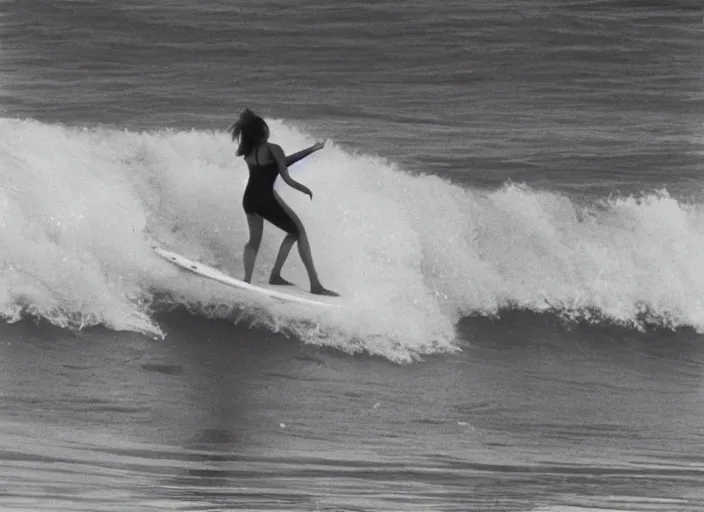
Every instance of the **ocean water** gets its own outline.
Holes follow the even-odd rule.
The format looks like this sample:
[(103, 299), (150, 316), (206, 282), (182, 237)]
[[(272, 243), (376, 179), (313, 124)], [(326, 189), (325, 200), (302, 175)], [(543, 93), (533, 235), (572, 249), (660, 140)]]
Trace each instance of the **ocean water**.
[[(406, 0), (346, 3), (323, 0), (290, 1), (0, 1), (0, 488), (0, 510), (70, 510), (531, 511), (701, 511), (704, 503), (704, 13), (702, 2), (510, 0), (432, 3)], [(267, 117), (274, 140), (290, 154), (324, 137), (326, 148), (291, 168), (293, 176), (314, 190), (313, 202), (280, 183), (277, 190), (305, 222), (323, 284), (342, 293), (342, 309), (320, 310), (259, 300), (179, 270), (152, 253), (152, 245), (161, 245), (239, 276), (248, 229), (240, 204), (248, 172), (224, 130), (245, 105)], [(267, 225), (254, 279), (266, 280), (282, 234)], [(283, 275), (304, 287), (306, 273), (294, 251)]]

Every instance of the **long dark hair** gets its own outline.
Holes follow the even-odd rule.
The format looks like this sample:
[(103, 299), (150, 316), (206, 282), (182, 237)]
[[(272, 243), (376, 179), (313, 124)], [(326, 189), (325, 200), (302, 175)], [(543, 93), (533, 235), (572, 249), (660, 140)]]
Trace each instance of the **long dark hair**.
[(228, 129), (232, 136), (233, 141), (237, 139), (239, 142), (236, 154), (239, 156), (248, 155), (257, 147), (268, 139), (269, 135), (269, 128), (264, 119), (257, 115), (249, 108), (245, 108), (238, 118)]

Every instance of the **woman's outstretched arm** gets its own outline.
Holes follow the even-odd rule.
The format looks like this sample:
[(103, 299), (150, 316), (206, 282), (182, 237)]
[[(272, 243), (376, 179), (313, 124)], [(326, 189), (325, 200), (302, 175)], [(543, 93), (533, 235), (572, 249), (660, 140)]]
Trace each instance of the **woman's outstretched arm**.
[(325, 141), (321, 142), (318, 142), (312, 146), (291, 155), (285, 156), (285, 164), (287, 168), (292, 165), (313, 153), (323, 148), (325, 144)]

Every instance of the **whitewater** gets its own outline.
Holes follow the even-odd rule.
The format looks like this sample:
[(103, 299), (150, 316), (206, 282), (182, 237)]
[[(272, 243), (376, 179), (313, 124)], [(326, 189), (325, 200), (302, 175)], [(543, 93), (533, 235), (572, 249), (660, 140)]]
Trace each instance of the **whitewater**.
[[(176, 269), (153, 254), (152, 246), (160, 245), (240, 277), (241, 251), (249, 233), (240, 203), (247, 176), (246, 165), (233, 154), (235, 148), (225, 131), (173, 130), (131, 131), (108, 126), (71, 126), (16, 119), (0, 120), (0, 270), (0, 314), (9, 322), (32, 316), (72, 329), (101, 325), (110, 329), (135, 331), (159, 337), (164, 334), (153, 314), (178, 306), (199, 315), (263, 326), (308, 344), (330, 346), (350, 353), (365, 352), (403, 363), (431, 354), (456, 351), (456, 324), (466, 316), (496, 316), (509, 309), (549, 312), (568, 320), (615, 323), (637, 329), (653, 327), (704, 329), (704, 272), (700, 261), (704, 251), (704, 221), (701, 204), (671, 197), (666, 190), (644, 192), (636, 196), (609, 196), (596, 201), (509, 182), (494, 190), (475, 188), (435, 176), (405, 170), (394, 163), (372, 155), (355, 153), (330, 142), (324, 150), (291, 168), (297, 178), (314, 190), (313, 201), (278, 182), (276, 189), (300, 216), (310, 235), (315, 261), (323, 281), (343, 295), (344, 309), (320, 312), (297, 305), (259, 303), (251, 297)], [(312, 137), (293, 123), (272, 119), (272, 139), (289, 154), (313, 143)], [(265, 279), (283, 234), (266, 225), (254, 281)], [(303, 286), (306, 273), (295, 251), (284, 269), (285, 275)]]

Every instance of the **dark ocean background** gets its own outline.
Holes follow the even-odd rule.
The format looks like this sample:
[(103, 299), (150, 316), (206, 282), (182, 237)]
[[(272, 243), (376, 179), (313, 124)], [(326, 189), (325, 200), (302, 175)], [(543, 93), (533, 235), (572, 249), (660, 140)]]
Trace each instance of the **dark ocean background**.
[[(520, 0), (422, 2), (414, 1), (190, 1), (0, 0), (0, 511), (252, 510), (351, 511), (702, 511), (704, 505), (704, 7), (696, 1)], [(248, 229), (240, 203), (248, 172), (224, 130), (247, 105), (269, 121), (273, 140), (289, 154), (325, 138), (326, 148), (291, 168), (293, 176), (314, 190), (313, 202), (280, 183), (276, 187), (305, 223), (322, 281), (342, 294), (342, 308), (322, 310), (262, 300), (180, 270), (153, 254), (155, 243), (238, 276)], [(265, 282), (282, 233), (267, 225), (254, 279)], [(305, 286), (305, 271), (294, 251), (283, 275)]]

